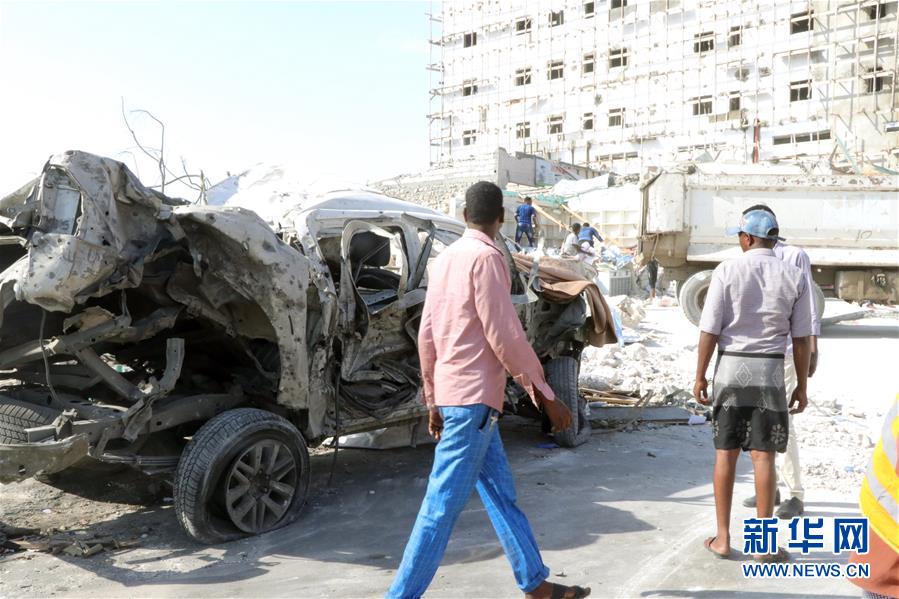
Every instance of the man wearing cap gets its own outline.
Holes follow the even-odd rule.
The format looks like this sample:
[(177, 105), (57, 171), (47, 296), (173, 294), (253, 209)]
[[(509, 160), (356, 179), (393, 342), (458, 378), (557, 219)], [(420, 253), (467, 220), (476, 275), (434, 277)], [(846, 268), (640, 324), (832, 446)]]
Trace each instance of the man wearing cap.
[[(812, 329), (810, 288), (801, 270), (779, 259), (773, 250), (778, 238), (779, 228), (775, 216), (763, 210), (752, 210), (743, 215), (740, 225), (726, 232), (738, 235), (742, 256), (718, 265), (713, 274), (700, 321), (700, 335), (694, 395), (700, 403), (713, 405), (712, 420), (716, 457), (713, 477), (717, 520), (717, 534), (705, 540), (705, 547), (718, 558), (728, 558), (731, 550), (729, 527), (737, 460), (741, 451), (750, 452), (754, 468), (757, 516), (769, 519), (773, 514), (775, 485), (774, 453), (786, 451), (789, 432), (788, 413), (802, 412), (807, 404), (806, 390)], [(788, 404), (784, 385), (784, 353), (791, 338), (797, 383)], [(705, 374), (716, 346), (718, 352), (710, 400)], [(783, 561), (789, 557), (783, 548), (772, 548), (772, 553), (755, 557), (761, 561)]]
[[(789, 498), (779, 506), (775, 514), (780, 519), (788, 520), (802, 515), (804, 511), (804, 490), (801, 480), (798, 440), (790, 415), (790, 431), (787, 448), (778, 471), (778, 477), (785, 485)], [(810, 289), (814, 289), (810, 260), (806, 252), (800, 247), (786, 244), (783, 240), (778, 240), (773, 249), (776, 256), (785, 262), (801, 269)], [(818, 349), (817, 338), (820, 334), (820, 320), (815, 302), (814, 292), (810, 296), (813, 334), (810, 339), (811, 345), (810, 363), (808, 377), (812, 377), (816, 370), (818, 359)], [(788, 342), (785, 363), (785, 388), (789, 395), (796, 386), (796, 375), (792, 360), (792, 344)], [(754, 210), (764, 210), (776, 218), (775, 212), (765, 204), (757, 204), (745, 210), (744, 214)], [(743, 500), (744, 507), (755, 507), (755, 496)], [(775, 504), (780, 504), (780, 490), (775, 492)]]

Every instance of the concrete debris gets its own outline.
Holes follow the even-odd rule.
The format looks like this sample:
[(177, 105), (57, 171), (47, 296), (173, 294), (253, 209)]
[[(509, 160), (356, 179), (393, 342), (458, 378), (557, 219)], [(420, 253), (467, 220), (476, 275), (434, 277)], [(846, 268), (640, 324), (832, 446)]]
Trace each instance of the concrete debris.
[(625, 327), (635, 328), (646, 318), (646, 313), (643, 301), (633, 297), (627, 296), (614, 296), (607, 299), (608, 303), (615, 308), (621, 313), (622, 323)]

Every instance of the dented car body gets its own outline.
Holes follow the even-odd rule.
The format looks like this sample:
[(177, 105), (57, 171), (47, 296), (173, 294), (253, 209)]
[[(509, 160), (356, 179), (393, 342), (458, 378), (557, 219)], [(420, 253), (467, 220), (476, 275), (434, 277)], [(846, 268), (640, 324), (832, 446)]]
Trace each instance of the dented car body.
[[(463, 224), (427, 208), (366, 192), (335, 193), (290, 214), (277, 233), (254, 213), (240, 208), (198, 206), (168, 197), (143, 186), (122, 163), (81, 152), (66, 152), (50, 159), (39, 178), (0, 202), (0, 380), (0, 482), (107, 464), (124, 464), (152, 473), (174, 473), (176, 512), (186, 531), (198, 540), (212, 542), (273, 529), (293, 521), (304, 503), (309, 474), (307, 447), (334, 436), (377, 429), (422, 418), (415, 337), (427, 286), (427, 263), (462, 234)], [(543, 300), (504, 246), (513, 276), (512, 295), (537, 353), (546, 362), (564, 358), (576, 364), (586, 338), (586, 304), (579, 298), (565, 305)], [(531, 411), (510, 386), (510, 405)]]

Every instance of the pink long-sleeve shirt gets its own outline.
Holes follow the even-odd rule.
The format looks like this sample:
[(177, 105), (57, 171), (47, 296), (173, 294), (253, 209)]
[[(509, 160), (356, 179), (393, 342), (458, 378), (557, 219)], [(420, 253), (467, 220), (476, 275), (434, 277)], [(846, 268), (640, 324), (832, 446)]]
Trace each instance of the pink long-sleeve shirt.
[(423, 382), (422, 393), (424, 402), (430, 406), (457, 406), (483, 403), (502, 412), (507, 372), (522, 386), (536, 403), (535, 388), (547, 399), (554, 401), (555, 397), (544, 377), (542, 365), (529, 343), (511, 300), (511, 277), (504, 255), (489, 237), (478, 231), (467, 229), (462, 238), (443, 251), (428, 268), (429, 283), (418, 338), (419, 352)]

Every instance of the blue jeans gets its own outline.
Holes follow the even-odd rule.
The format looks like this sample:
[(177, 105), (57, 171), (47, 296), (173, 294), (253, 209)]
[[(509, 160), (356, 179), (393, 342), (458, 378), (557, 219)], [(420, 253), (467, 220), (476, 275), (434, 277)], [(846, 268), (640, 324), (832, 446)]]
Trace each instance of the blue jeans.
[(533, 247), (534, 243), (534, 239), (533, 226), (530, 224), (522, 223), (518, 223), (516, 230), (515, 239), (516, 243), (520, 243), (523, 234), (526, 235), (529, 241), (529, 246)]
[(394, 581), (387, 593), (388, 598), (417, 599), (424, 594), (439, 566), (456, 520), (476, 488), (512, 567), (518, 587), (526, 592), (532, 591), (548, 577), (549, 571), (543, 562), (528, 521), (517, 505), (513, 479), (500, 437), (497, 424), (498, 412), (482, 403), (476, 405), (440, 408), (444, 421), (443, 435), (435, 450), (434, 462), (425, 496)]

